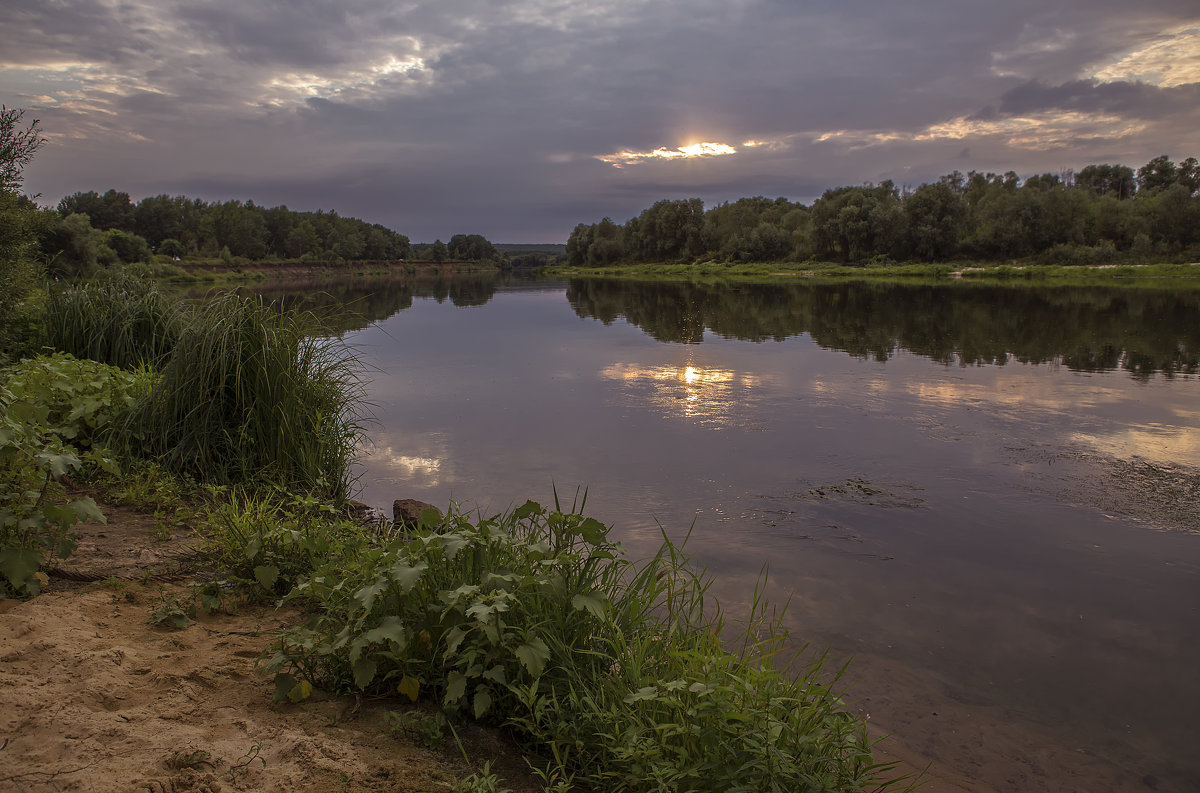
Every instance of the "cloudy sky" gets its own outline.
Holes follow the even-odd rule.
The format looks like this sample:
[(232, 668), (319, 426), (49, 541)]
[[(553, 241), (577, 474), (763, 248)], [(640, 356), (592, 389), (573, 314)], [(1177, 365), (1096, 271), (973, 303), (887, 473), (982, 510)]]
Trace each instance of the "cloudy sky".
[(26, 172), (26, 188), (49, 204), (74, 191), (115, 187), (137, 198), (161, 192), (311, 210), (323, 208), (385, 224), (420, 241), (478, 232), (495, 241), (563, 242), (575, 224), (609, 216), (621, 223), (658, 199), (700, 197), (708, 204), (756, 194), (810, 202), (828, 187), (889, 179), (914, 186), (954, 170), (1045, 172), (1109, 161), (1137, 167), (1156, 155), (1200, 156), (1200, 9), (1194, 0), (836, 0), (270, 0), (5, 0), (0, 8), (0, 102), (40, 119), (49, 142)]

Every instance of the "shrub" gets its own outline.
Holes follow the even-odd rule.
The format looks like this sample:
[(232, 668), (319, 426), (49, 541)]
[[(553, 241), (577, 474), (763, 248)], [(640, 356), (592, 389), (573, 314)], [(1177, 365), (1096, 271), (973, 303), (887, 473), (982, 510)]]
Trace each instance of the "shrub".
[(680, 549), (668, 542), (646, 565), (631, 564), (598, 521), (528, 503), (507, 515), (473, 522), (454, 511), (436, 528), (427, 514), (420, 530), (355, 555), (327, 562), (297, 584), (291, 598), (305, 598), (319, 610), (308, 626), (283, 633), (266, 668), (276, 674), (276, 697), (299, 701), (316, 685), (334, 689), (435, 697), (451, 713), (513, 728), (537, 751), (554, 759), (541, 775), (612, 791), (844, 791), (891, 787), (882, 777), (890, 767), (874, 764), (862, 720), (845, 712), (819, 661), (806, 664), (796, 680), (772, 662), (784, 638), (779, 623), (758, 599), (748, 624), (729, 646), (723, 643), (726, 626), (719, 613), (706, 609), (707, 578), (691, 569)]

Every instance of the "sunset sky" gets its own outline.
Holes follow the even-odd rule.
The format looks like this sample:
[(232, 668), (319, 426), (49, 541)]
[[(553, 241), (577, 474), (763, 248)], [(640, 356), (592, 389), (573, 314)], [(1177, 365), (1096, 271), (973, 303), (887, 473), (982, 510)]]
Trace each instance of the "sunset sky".
[(1104, 162), (1140, 166), (1156, 155), (1200, 156), (1200, 9), (1193, 0), (1008, 0), (1002, 3), (949, 0), (801, 2), (797, 0), (548, 0), (403, 2), (399, 0), (273, 0), (6, 0), (0, 8), (0, 101), (38, 118), (49, 141), (26, 172), (25, 188), (51, 206), (69, 192), (115, 187), (137, 198), (164, 192), (218, 200), (238, 198), (300, 210), (330, 209), (391, 227), (420, 242), (473, 232), (501, 242), (562, 242), (578, 222), (624, 221), (659, 199), (701, 197), (707, 205), (755, 194), (811, 202), (829, 187), (885, 180), (913, 187), (954, 170), (1045, 172)]

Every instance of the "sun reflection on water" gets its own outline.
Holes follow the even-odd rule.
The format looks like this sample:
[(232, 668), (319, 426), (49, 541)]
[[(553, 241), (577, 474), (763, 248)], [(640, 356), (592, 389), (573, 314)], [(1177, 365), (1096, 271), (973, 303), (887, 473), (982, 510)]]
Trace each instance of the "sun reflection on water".
[(750, 391), (761, 386), (760, 377), (727, 369), (699, 366), (692, 363), (680, 366), (663, 365), (649, 366), (619, 362), (600, 371), (601, 378), (621, 383), (633, 395), (642, 397), (665, 415), (719, 425), (741, 424)]

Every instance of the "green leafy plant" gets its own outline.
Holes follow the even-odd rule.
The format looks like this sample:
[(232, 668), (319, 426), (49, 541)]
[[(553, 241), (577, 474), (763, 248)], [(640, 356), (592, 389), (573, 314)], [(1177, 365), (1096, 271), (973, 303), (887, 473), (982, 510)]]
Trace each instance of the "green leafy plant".
[(405, 712), (389, 711), (385, 714), (385, 726), (392, 737), (412, 739), (429, 749), (441, 748), (445, 744), (447, 725), (446, 715), (439, 710), (429, 713), (418, 710), (410, 710)]
[(554, 758), (544, 771), (546, 785), (565, 791), (573, 785), (616, 791), (835, 791), (895, 789), (900, 781), (886, 779), (890, 766), (873, 763), (863, 720), (845, 711), (837, 690), (840, 673), (826, 673), (821, 659), (778, 658), (785, 639), (780, 617), (756, 595), (746, 622), (736, 630), (707, 599), (707, 576), (691, 568), (684, 550), (668, 541), (648, 562), (634, 565), (608, 537), (605, 526), (574, 511), (548, 510), (531, 501), (506, 515), (472, 519), (453, 510), (435, 526), (432, 514), (411, 534), (329, 560), (298, 581), (288, 598), (306, 600), (317, 612), (307, 625), (281, 633), (264, 665), (277, 676), (277, 696), (287, 696), (303, 681), (332, 690), (390, 693), (435, 698), (449, 715), (512, 727), (534, 750)]
[(160, 592), (158, 599), (153, 605), (150, 617), (151, 624), (158, 625), (169, 623), (175, 627), (181, 629), (186, 628), (195, 614), (195, 604), (193, 598), (174, 593)]
[(295, 582), (325, 561), (352, 553), (351, 549), (365, 545), (368, 539), (364, 528), (349, 521), (330, 518), (327, 504), (281, 495), (273, 491), (257, 492), (233, 488), (224, 491), (225, 498), (213, 505), (204, 520), (198, 523), (197, 530), (201, 537), (201, 550), (207, 558), (209, 565), (229, 582), (240, 582), (246, 594), (269, 597), (288, 593)]
[(103, 516), (91, 498), (68, 499), (61, 481), (69, 474), (78, 473), (86, 464), (115, 473), (118, 464), (99, 443), (106, 437), (116, 417), (136, 400), (146, 383), (145, 377), (58, 353), (52, 356), (25, 360), (5, 371), (6, 385), (0, 388), (0, 595), (36, 595), (43, 585), (35, 573), (49, 559), (68, 557), (75, 547), (71, 527), (83, 519), (103, 520)]
[(512, 789), (502, 786), (499, 776), (490, 770), (490, 762), (485, 762), (480, 770), (460, 779), (450, 782), (439, 783), (454, 793), (513, 793)]

